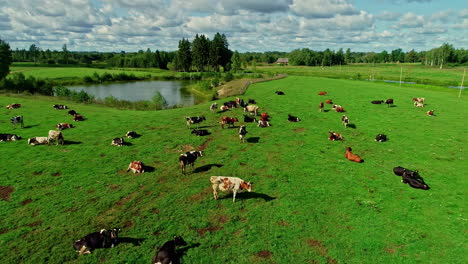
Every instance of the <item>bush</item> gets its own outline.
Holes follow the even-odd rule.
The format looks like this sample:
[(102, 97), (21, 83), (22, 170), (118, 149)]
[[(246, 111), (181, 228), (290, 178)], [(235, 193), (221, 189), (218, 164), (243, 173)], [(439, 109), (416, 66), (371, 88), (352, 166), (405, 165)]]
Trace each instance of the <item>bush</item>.
[(229, 72), (223, 77), (225, 78), (223, 78), (225, 82), (228, 82), (233, 80), (234, 79), (234, 75), (230, 72)]
[(163, 109), (167, 107), (167, 103), (166, 99), (162, 96), (160, 92), (157, 91), (153, 97), (152, 96), (152, 101), (155, 106), (155, 109), (160, 110), (158, 109)]

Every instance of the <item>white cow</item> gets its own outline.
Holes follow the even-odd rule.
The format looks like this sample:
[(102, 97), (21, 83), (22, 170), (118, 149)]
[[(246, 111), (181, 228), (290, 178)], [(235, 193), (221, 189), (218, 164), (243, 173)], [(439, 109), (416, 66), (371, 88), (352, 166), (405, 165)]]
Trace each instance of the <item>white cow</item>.
[(244, 112), (254, 113), (255, 117), (257, 114), (257, 110), (258, 112), (259, 107), (255, 105), (246, 105), (248, 106), (244, 107)]
[(250, 182), (245, 181), (237, 177), (219, 176), (211, 176), (210, 181), (212, 185), (214, 198), (216, 201), (218, 198), (218, 190), (224, 192), (233, 192), (233, 202), (235, 202), (236, 193), (239, 192), (246, 190), (251, 193), (251, 189), (252, 183)]
[(64, 144), (64, 139), (63, 135), (61, 131), (49, 130), (48, 137), (48, 141), (49, 143), (56, 142), (57, 146), (59, 144)]
[(34, 138), (29, 138), (28, 140), (28, 144), (33, 145), (38, 145), (49, 144), (49, 142), (48, 137), (32, 137)]

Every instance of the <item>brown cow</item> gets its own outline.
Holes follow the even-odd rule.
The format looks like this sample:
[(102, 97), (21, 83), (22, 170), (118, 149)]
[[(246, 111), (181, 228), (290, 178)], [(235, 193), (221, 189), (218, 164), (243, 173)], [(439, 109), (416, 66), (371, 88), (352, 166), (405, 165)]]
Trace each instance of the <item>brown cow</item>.
[(325, 95), (328, 93), (325, 91), (321, 91), (323, 92), (319, 92), (318, 95)]
[(134, 161), (130, 163), (128, 167), (127, 172), (131, 170), (132, 170), (133, 173), (143, 173), (144, 171), (144, 166), (142, 162), (140, 161)]
[(224, 130), (224, 127), (225, 123), (226, 125), (227, 123), (229, 127), (235, 126), (234, 125), (235, 122), (239, 122), (240, 121), (236, 118), (234, 117), (230, 118), (232, 117), (222, 117), (221, 120), (221, 126)]
[(361, 163), (365, 161), (359, 156), (351, 152), (352, 151), (351, 147), (347, 147), (346, 153), (345, 154), (345, 158), (346, 158), (351, 161), (354, 162)]

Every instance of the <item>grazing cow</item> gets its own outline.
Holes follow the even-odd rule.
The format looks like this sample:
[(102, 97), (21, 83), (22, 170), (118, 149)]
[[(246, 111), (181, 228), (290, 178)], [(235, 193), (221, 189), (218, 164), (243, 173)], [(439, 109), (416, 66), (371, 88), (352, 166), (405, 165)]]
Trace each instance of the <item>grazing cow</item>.
[(217, 109), (218, 105), (216, 102), (214, 104), (213, 102), (210, 106), (210, 111), (213, 112)]
[(241, 142), (245, 142), (245, 137), (248, 132), (247, 131), (245, 126), (240, 126), (239, 133), (239, 137)]
[(329, 140), (335, 141), (338, 140), (343, 140), (343, 136), (341, 134), (333, 132), (334, 131), (329, 131)]
[(417, 102), (424, 103), (425, 102), (425, 98), (413, 98), (412, 101)]
[(120, 147), (124, 145), (124, 138), (114, 138), (111, 143), (111, 145), (114, 145)]
[(134, 161), (129, 164), (127, 171), (128, 173), (131, 169), (133, 173), (143, 173), (144, 171), (144, 164), (140, 161)]
[(217, 176), (211, 176), (210, 179), (211, 184), (212, 184), (214, 199), (217, 200), (219, 196), (218, 195), (218, 190), (224, 192), (233, 192), (233, 202), (235, 202), (236, 193), (239, 192), (246, 190), (251, 193), (251, 187), (253, 183), (245, 181), (237, 177)]
[(414, 102), (414, 106), (417, 107), (424, 107), (424, 103), (418, 102)]
[(191, 131), (191, 134), (194, 134), (198, 136), (203, 136), (210, 135), (210, 131), (209, 133), (208, 130), (200, 129), (202, 130), (199, 130), (195, 129)]
[(59, 105), (55, 104), (54, 106), (53, 104), (53, 108), (57, 110), (64, 110), (69, 108), (65, 105)]
[(429, 110), (431, 111), (428, 111), (425, 113), (429, 116), (435, 116), (434, 111), (435, 110)]
[(248, 99), (248, 104), (256, 104), (256, 101), (253, 99)]
[(174, 236), (174, 239), (166, 242), (163, 245), (158, 251), (154, 257), (153, 256), (152, 264), (164, 264), (179, 263), (179, 257), (176, 251), (176, 247), (180, 246), (184, 246), (188, 244), (183, 240), (184, 239), (180, 236)]
[(56, 142), (57, 146), (59, 144), (64, 144), (64, 139), (63, 135), (61, 131), (49, 130), (48, 136), (48, 140), (49, 144), (53, 142)]
[(74, 114), (73, 117), (73, 121), (83, 121), (85, 120), (84, 116), (76, 114)]
[(278, 95), (285, 95), (285, 93), (281, 91), (276, 91), (275, 93)]
[(272, 125), (268, 122), (270, 121), (263, 120), (259, 120), (258, 123), (258, 125), (256, 126), (261, 127), (269, 127)]
[(322, 95), (322, 96), (327, 94), (327, 92), (325, 91), (321, 91), (323, 92), (319, 92), (318, 95)]
[(299, 122), (300, 120), (298, 117), (294, 116), (293, 116), (290, 114), (288, 114), (288, 121), (291, 122)]
[(229, 102), (224, 102), (223, 105), (228, 107), (229, 108), (237, 108), (237, 103), (234, 101), (227, 101)]
[(203, 116), (200, 117), (186, 117), (186, 123), (188, 128), (190, 128), (191, 124), (196, 124), (198, 129), (198, 124), (207, 119)]
[(342, 123), (345, 127), (346, 129), (347, 127), (348, 126), (350, 121), (349, 122), (349, 118), (345, 115), (343, 115), (341, 119)]
[(319, 112), (323, 112), (322, 111), (324, 107), (324, 103), (322, 101), (319, 105)]
[(21, 104), (10, 104), (5, 107), (8, 109), (14, 109), (22, 107), (21, 106)]
[(222, 117), (220, 123), (222, 128), (224, 129), (224, 125), (227, 124), (228, 124), (228, 128), (229, 127), (235, 126), (234, 125), (235, 122), (239, 122), (239, 120), (237, 118), (233, 117)]
[(365, 161), (359, 156), (351, 152), (352, 151), (351, 147), (347, 147), (346, 153), (345, 154), (345, 158), (346, 158), (351, 161), (354, 162), (361, 163)]
[(375, 141), (379, 142), (383, 142), (387, 141), (387, 136), (383, 134), (378, 134), (375, 139)]
[(418, 171), (412, 171), (399, 166), (400, 167), (395, 167), (393, 170), (396, 175), (401, 176), (402, 176), (402, 182), (405, 183), (409, 184), (411, 187), (426, 190), (430, 189), (429, 187), (424, 181), (418, 173)]
[(126, 137), (132, 139), (132, 138), (136, 138), (140, 136), (137, 132), (133, 131), (128, 131), (125, 136)]
[(324, 102), (328, 104), (333, 104), (333, 103), (332, 99), (329, 99)]
[(115, 228), (111, 230), (102, 229), (101, 231), (92, 233), (87, 235), (81, 239), (76, 241), (73, 245), (74, 249), (78, 251), (80, 255), (85, 254), (90, 254), (94, 249), (101, 248), (111, 248), (117, 245), (119, 241), (118, 240), (118, 234), (121, 229)]
[(79, 114), (74, 110), (69, 110), (68, 113), (68, 115), (72, 115), (73, 116)]
[(24, 128), (24, 121), (23, 116), (17, 116), (10, 118), (10, 121), (14, 128), (16, 128), (16, 125), (19, 124), (20, 124), (21, 129), (22, 128)]
[(247, 115), (244, 114), (244, 122), (250, 123), (251, 122), (256, 122), (256, 118), (255, 117), (251, 117)]
[(60, 123), (56, 125), (56, 129), (62, 130), (70, 128), (74, 128), (75, 127), (71, 124), (67, 123)]
[(179, 157), (179, 162), (180, 168), (183, 174), (185, 174), (186, 170), (185, 168), (189, 165), (191, 165), (193, 171), (194, 163), (196, 161), (197, 157), (203, 157), (203, 151), (190, 151), (183, 154), (182, 153)]
[(40, 145), (49, 144), (48, 137), (32, 137), (34, 138), (29, 138), (28, 140), (28, 144), (31, 145)]
[(255, 117), (257, 114), (257, 110), (258, 112), (259, 107), (255, 105), (248, 105), (244, 107), (244, 112), (246, 112), (253, 113)]
[(16, 141), (20, 139), (21, 139), (21, 137), (17, 135), (13, 134), (0, 134), (0, 142), (5, 141)]
[(394, 104), (394, 100), (392, 99), (387, 99), (385, 102), (389, 108), (391, 104), (393, 107)]
[(375, 100), (370, 102), (373, 104), (381, 104), (385, 102), (382, 100)]

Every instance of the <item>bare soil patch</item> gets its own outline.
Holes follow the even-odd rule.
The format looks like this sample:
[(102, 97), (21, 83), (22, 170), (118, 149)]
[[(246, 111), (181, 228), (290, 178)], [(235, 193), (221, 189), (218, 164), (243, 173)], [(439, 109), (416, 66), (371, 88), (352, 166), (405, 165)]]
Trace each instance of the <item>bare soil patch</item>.
[(34, 170), (33, 175), (38, 176), (38, 175), (42, 175), (43, 172), (41, 171), (35, 171)]
[(62, 175), (62, 173), (60, 172), (56, 172), (54, 173), (53, 173), (50, 175), (56, 177)]
[(2, 200), (9, 201), (10, 199), (11, 194), (14, 190), (14, 188), (10, 186), (0, 186), (0, 199)]
[(313, 239), (308, 239), (310, 240), (307, 240), (308, 245), (315, 249), (321, 256), (326, 258), (327, 259), (327, 263), (332, 264), (337, 264), (338, 262), (337, 260), (327, 256), (327, 250), (326, 246), (323, 245), (323, 243), (317, 240)]
[(197, 148), (197, 151), (202, 151), (206, 149), (209, 145), (209, 143), (214, 139), (212, 138), (207, 138), (209, 139), (205, 140), (205, 142)]
[(297, 129), (293, 129), (293, 131), (298, 132), (303, 132), (307, 130), (304, 128), (295, 128)]
[(30, 199), (25, 199), (27, 200), (22, 201), (20, 204), (24, 206), (25, 205), (30, 203), (34, 200)]
[(133, 221), (125, 221), (123, 224), (123, 228), (127, 229), (133, 227), (134, 225)]
[(42, 221), (38, 220), (40, 221), (36, 221), (32, 223), (28, 224), (26, 225), (30, 227), (35, 227), (41, 225), (42, 223)]
[(270, 259), (272, 255), (272, 252), (267, 250), (264, 250), (257, 252), (256, 255), (257, 256), (261, 258), (268, 259)]
[(211, 226), (209, 227), (197, 229), (195, 230), (202, 236), (204, 236), (207, 232), (211, 232), (212, 233), (222, 229), (224, 228), (221, 226)]

